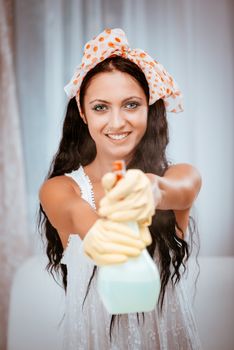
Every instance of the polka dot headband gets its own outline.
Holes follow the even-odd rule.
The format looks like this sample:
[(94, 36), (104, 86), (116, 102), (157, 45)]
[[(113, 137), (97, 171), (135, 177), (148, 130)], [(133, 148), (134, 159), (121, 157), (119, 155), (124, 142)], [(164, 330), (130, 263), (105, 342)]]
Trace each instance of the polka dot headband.
[(127, 38), (122, 29), (106, 29), (87, 43), (84, 48), (84, 53), (81, 64), (76, 69), (71, 81), (66, 85), (64, 89), (69, 98), (76, 96), (76, 98), (79, 110), (81, 111), (79, 93), (82, 82), (86, 74), (100, 62), (108, 58), (108, 57), (117, 55), (128, 59), (138, 65), (142, 70), (148, 82), (150, 94), (149, 104), (151, 105), (160, 99), (163, 99), (167, 112), (175, 112), (175, 113), (183, 111), (183, 99), (179, 88), (176, 82), (160, 63), (150, 57), (147, 53), (140, 49), (130, 49)]

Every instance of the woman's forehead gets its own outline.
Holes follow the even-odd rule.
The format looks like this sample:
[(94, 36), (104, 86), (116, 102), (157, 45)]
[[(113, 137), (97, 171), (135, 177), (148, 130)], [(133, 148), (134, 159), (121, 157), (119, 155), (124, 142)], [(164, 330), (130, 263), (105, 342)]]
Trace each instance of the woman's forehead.
[(137, 80), (129, 74), (118, 71), (114, 71), (110, 72), (105, 72), (99, 73), (93, 77), (88, 85), (85, 95), (87, 99), (99, 98), (107, 100), (107, 96), (112, 97), (126, 98), (126, 95), (140, 97), (142, 98), (145, 94), (141, 86)]

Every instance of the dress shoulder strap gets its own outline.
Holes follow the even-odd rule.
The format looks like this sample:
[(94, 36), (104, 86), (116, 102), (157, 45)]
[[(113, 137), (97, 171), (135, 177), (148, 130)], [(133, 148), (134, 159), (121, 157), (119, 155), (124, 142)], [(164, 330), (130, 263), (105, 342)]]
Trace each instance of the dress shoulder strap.
[(71, 177), (78, 185), (80, 189), (81, 193), (81, 197), (90, 204), (93, 209), (96, 210), (96, 207), (94, 197), (93, 187), (91, 182), (89, 178), (85, 173), (82, 165), (80, 165), (80, 167), (76, 170), (70, 173), (64, 174), (67, 176)]

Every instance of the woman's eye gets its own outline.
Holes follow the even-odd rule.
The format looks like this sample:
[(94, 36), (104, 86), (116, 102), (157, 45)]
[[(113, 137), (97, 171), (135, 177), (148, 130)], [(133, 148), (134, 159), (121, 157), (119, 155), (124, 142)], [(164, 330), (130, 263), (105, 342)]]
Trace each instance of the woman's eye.
[(139, 103), (135, 102), (130, 102), (126, 104), (126, 107), (129, 109), (134, 109), (138, 107), (139, 105)]
[(95, 111), (105, 111), (107, 107), (104, 105), (95, 105), (92, 109)]

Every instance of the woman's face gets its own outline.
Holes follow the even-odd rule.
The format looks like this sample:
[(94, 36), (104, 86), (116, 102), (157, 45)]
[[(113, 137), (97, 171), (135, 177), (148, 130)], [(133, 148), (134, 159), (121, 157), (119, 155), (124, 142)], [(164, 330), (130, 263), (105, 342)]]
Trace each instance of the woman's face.
[(146, 97), (143, 90), (137, 81), (133, 77), (128, 74), (117, 71), (106, 72), (95, 75), (88, 86), (84, 98), (84, 117), (88, 125), (90, 134), (96, 144), (97, 154), (114, 159), (128, 159), (131, 155), (136, 146), (142, 138), (145, 132), (147, 124), (147, 120), (148, 106)]

